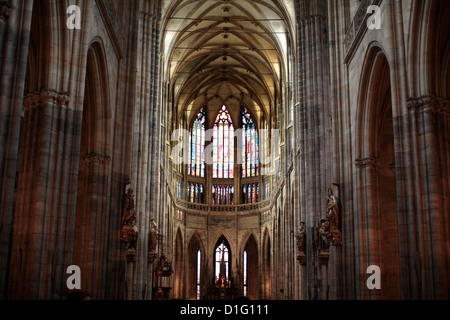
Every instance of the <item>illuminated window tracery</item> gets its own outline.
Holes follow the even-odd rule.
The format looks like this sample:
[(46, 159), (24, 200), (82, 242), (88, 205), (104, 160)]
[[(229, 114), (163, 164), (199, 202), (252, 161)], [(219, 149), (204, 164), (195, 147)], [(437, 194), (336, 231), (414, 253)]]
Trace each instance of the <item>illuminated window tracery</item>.
[(188, 166), (188, 175), (196, 177), (205, 177), (205, 147), (206, 125), (206, 110), (204, 107), (199, 113), (196, 118), (191, 128), (190, 143), (191, 150), (190, 151), (190, 163)]
[(216, 247), (215, 252), (215, 276), (216, 282), (220, 280), (221, 276), (225, 276), (225, 281), (228, 282), (229, 280), (229, 264), (230, 252), (228, 247), (223, 240), (222, 243)]
[(235, 192), (234, 187), (233, 185), (213, 185), (212, 192), (212, 205), (234, 205), (235, 203), (234, 196)]
[(242, 177), (245, 178), (255, 177), (259, 175), (259, 140), (257, 132), (256, 126), (251, 116), (245, 107), (242, 113), (242, 128), (243, 132), (242, 137), (242, 157), (243, 161), (242, 168)]
[[(207, 107), (202, 108), (194, 120), (190, 134), (190, 163), (187, 171), (191, 181), (187, 181), (187, 200), (192, 203), (205, 203), (215, 205), (253, 204), (260, 201), (259, 184), (256, 179), (260, 175), (259, 156), (259, 138), (256, 123), (247, 108), (242, 107), (239, 121), (242, 129), (242, 135), (236, 135), (235, 128), (230, 112), (224, 104), (216, 116), (212, 130), (212, 142), (207, 142), (212, 144), (212, 160), (211, 167), (207, 170), (205, 159), (207, 120)], [(240, 168), (241, 183), (236, 185), (230, 180), (236, 178), (235, 172), (236, 164), (236, 154), (238, 154), (237, 160), (243, 160)], [(239, 149), (242, 141), (242, 149), (236, 150), (235, 140), (237, 136)], [(207, 180), (206, 174), (212, 175), (212, 183)], [(205, 179), (202, 183), (201, 178)]]
[(223, 106), (217, 117), (214, 125), (213, 138), (214, 147), (213, 158), (213, 179), (229, 179), (234, 178), (234, 128), (232, 120), (226, 106)]

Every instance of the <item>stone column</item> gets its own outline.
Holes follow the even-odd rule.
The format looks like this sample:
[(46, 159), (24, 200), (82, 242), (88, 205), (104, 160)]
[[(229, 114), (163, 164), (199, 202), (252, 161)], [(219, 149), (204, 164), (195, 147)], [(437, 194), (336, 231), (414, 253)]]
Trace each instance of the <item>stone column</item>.
[(415, 216), (417, 229), (416, 238), (411, 240), (416, 242), (417, 252), (415, 253), (420, 261), (420, 270), (416, 270), (418, 280), (421, 284), (420, 290), (421, 298), (430, 299), (444, 299), (448, 297), (448, 285), (450, 280), (448, 273), (448, 211), (450, 207), (450, 202), (447, 196), (450, 183), (448, 171), (450, 155), (449, 132), (449, 119), (450, 101), (431, 95), (408, 99), (408, 106), (412, 127), (411, 138), (415, 146), (414, 166), (415, 164), (414, 179), (416, 183), (416, 196), (412, 205)]
[[(378, 213), (377, 180), (378, 171), (381, 167), (381, 160), (371, 157), (361, 159), (357, 159), (355, 163), (358, 170), (358, 176), (360, 189), (359, 192), (361, 199), (357, 202), (361, 204), (360, 211), (359, 220), (356, 224), (356, 229), (360, 229), (359, 233), (363, 236), (359, 247), (360, 251), (360, 264), (362, 268), (361, 273), (364, 273), (366, 268), (371, 265), (380, 265), (381, 259), (380, 253), (381, 247), (379, 233), (380, 227), (378, 219), (379, 215)], [(378, 292), (367, 292), (364, 288), (360, 293), (361, 298), (379, 298)], [(367, 229), (363, 229), (364, 225)]]
[[(134, 295), (136, 299), (151, 299), (153, 278), (151, 266), (147, 264), (148, 256), (148, 237), (150, 229), (149, 218), (156, 218), (158, 225), (162, 222), (159, 216), (158, 207), (158, 200), (160, 196), (160, 155), (161, 111), (158, 104), (159, 100), (160, 52), (159, 44), (160, 40), (161, 6), (160, 1), (142, 1), (139, 9), (140, 13), (137, 33), (138, 44), (136, 61), (138, 61), (136, 79), (136, 104), (134, 114), (131, 178), (136, 195), (136, 208), (140, 235), (139, 242), (140, 249), (138, 253), (135, 280)], [(166, 231), (160, 224), (160, 229)]]
[[(310, 7), (305, 1), (298, 1), (298, 28), (299, 90), (300, 103), (298, 108), (300, 121), (295, 124), (299, 126), (297, 131), (299, 144), (295, 161), (300, 163), (299, 193), (303, 195), (300, 204), (300, 212), (305, 216), (301, 218), (306, 224), (306, 231), (314, 228), (316, 220), (320, 218), (326, 211), (326, 201), (324, 204), (323, 198), (327, 193), (328, 186), (335, 181), (331, 181), (333, 171), (326, 168), (332, 168), (331, 155), (332, 151), (331, 147), (332, 143), (329, 116), (329, 58), (327, 20), (327, 1), (320, 0)], [(306, 268), (306, 272), (302, 274), (302, 285), (312, 286), (317, 279), (313, 259), (309, 259)], [(309, 242), (306, 252), (312, 252), (312, 246)]]
[(82, 279), (82, 288), (92, 294), (94, 298), (100, 299), (106, 296), (106, 274), (108, 271), (108, 241), (110, 232), (111, 222), (109, 216), (111, 199), (108, 190), (110, 190), (110, 171), (112, 159), (109, 155), (104, 155), (95, 153), (91, 153), (86, 155), (82, 155), (82, 160), (80, 164), (78, 188), (74, 246), (73, 259), (73, 263), (79, 266), (85, 276)]
[(10, 253), (11, 224), (12, 220), (16, 174), (18, 163), (20, 133), (23, 110), (23, 99), (28, 51), (33, 0), (22, 1), (2, 0), (0, 4), (0, 90), (0, 227), (0, 282), (0, 301), (6, 297), (8, 268)]
[(46, 89), (30, 94), (26, 98), (21, 143), (21, 157), (15, 206), (15, 227), (12, 239), (12, 251), (20, 254), (11, 254), (11, 265), (9, 297), (20, 299), (62, 299), (65, 272), (63, 268), (66, 254), (72, 239), (65, 234), (70, 223), (70, 217), (75, 208), (71, 207), (69, 199), (76, 191), (76, 176), (72, 172), (76, 172), (78, 155), (73, 154), (73, 144), (76, 139), (76, 121), (81, 119), (81, 113), (69, 108), (69, 94)]

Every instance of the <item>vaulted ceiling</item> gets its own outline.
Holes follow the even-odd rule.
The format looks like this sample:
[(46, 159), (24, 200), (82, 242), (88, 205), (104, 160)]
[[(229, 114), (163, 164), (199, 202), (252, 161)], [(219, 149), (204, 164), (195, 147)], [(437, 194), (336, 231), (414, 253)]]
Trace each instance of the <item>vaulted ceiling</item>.
[(288, 52), (290, 27), (293, 11), (291, 0), (168, 0), (164, 1), (163, 46), (165, 62), (165, 75), (171, 86), (173, 100), (179, 116), (186, 111), (188, 118), (194, 116), (205, 104), (213, 113), (223, 105), (232, 110), (239, 110), (240, 105), (246, 106), (259, 120), (262, 116), (270, 114), (270, 108), (276, 105), (275, 101), (279, 97), (286, 67)]

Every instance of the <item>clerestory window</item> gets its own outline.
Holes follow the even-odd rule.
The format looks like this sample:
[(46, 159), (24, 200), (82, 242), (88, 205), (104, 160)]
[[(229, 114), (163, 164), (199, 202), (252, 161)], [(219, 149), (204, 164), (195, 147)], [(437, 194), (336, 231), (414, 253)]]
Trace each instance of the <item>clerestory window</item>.
[[(208, 129), (207, 107), (202, 108), (195, 118), (191, 127), (190, 136), (190, 163), (188, 167), (187, 198), (190, 203), (204, 203), (216, 205), (252, 204), (260, 201), (259, 177), (260, 173), (259, 135), (256, 123), (247, 108), (242, 107), (240, 112), (239, 125), (235, 127), (230, 111), (224, 104), (214, 119), (213, 127)], [(211, 163), (206, 163), (205, 149), (207, 145), (212, 146)], [(206, 141), (207, 136), (212, 137), (212, 141)], [(237, 127), (242, 130), (236, 131)], [(237, 175), (236, 170), (240, 170)], [(209, 129), (211, 133), (207, 134)]]

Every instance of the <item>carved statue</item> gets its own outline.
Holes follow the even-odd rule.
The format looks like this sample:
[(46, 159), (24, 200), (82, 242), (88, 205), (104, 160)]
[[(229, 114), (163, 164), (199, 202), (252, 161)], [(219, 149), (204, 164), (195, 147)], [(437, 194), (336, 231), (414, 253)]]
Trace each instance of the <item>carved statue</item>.
[(126, 194), (125, 201), (125, 206), (123, 215), (122, 220), (122, 226), (134, 226), (136, 222), (136, 218), (134, 200), (134, 193), (133, 189), (129, 188)]
[(152, 252), (156, 252), (158, 241), (158, 234), (159, 236), (158, 226), (155, 221), (155, 219), (151, 219), (150, 222), (151, 222), (150, 239), (150, 246), (149, 251)]
[(139, 234), (138, 228), (136, 226), (137, 221), (134, 202), (134, 196), (133, 189), (128, 189), (125, 198), (125, 206), (122, 221), (121, 241), (127, 243), (127, 249), (129, 250), (131, 249), (136, 250), (137, 246), (137, 241)]
[(296, 234), (297, 244), (297, 259), (300, 263), (302, 265), (306, 265), (306, 245), (305, 247), (306, 242), (305, 223), (301, 221), (300, 225), (300, 229), (298, 233)]
[(121, 234), (121, 241), (126, 242), (127, 244), (127, 248), (128, 250), (137, 248), (137, 241), (139, 234), (138, 228), (135, 226), (129, 226), (127, 225), (123, 227)]
[(316, 233), (316, 244), (318, 247), (320, 252), (321, 251), (328, 251), (330, 246), (330, 232), (329, 223), (328, 219), (321, 219), (320, 221), (320, 225)]
[(306, 223), (302, 222), (300, 224), (300, 229), (299, 234), (298, 232), (296, 236), (297, 242), (297, 248), (299, 253), (305, 253), (305, 236), (306, 238), (305, 231), (305, 224)]
[(331, 229), (335, 229), (340, 230), (340, 210), (338, 201), (334, 195), (332, 190), (331, 187), (328, 191), (327, 215), (327, 218), (329, 222), (330, 226)]

